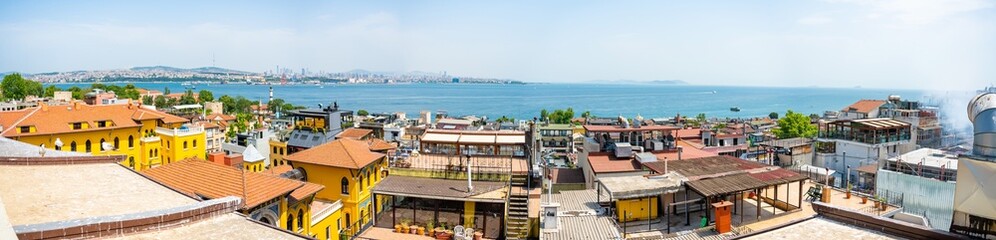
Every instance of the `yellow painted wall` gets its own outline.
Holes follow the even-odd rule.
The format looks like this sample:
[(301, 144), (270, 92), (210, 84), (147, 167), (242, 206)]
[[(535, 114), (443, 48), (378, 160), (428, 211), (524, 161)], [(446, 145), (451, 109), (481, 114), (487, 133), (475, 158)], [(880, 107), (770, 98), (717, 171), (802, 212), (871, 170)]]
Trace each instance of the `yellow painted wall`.
[(253, 162), (255, 163), (245, 162), (243, 165), (246, 171), (259, 172), (261, 172), (265, 170), (265, 166), (266, 166), (264, 161)]
[(283, 159), (288, 154), (287, 149), (287, 142), (273, 141), (272, 139), (269, 143), (271, 149), (269, 151), (269, 157), (271, 160), (271, 167), (273, 167), (286, 164)]
[[(380, 210), (380, 208), (374, 208), (375, 202), (370, 199), (371, 194), (370, 191), (382, 178), (378, 170), (386, 168), (387, 161), (384, 158), (359, 170), (333, 167), (297, 162), (290, 162), (293, 167), (303, 169), (307, 177), (306, 181), (327, 186), (316, 194), (316, 198), (331, 201), (342, 200), (343, 205), (342, 212), (344, 222), (348, 214), (352, 223), (359, 221), (366, 223), (372, 220), (372, 217), (375, 213), (370, 212), (374, 209)], [(344, 176), (349, 183), (348, 194), (342, 194), (342, 186), (341, 181)], [(360, 220), (361, 213), (367, 213), (367, 215)], [(343, 222), (343, 228), (347, 228), (349, 223)], [(358, 181), (362, 178), (353, 175), (362, 175), (363, 182)], [(362, 173), (369, 173), (369, 178), (367, 178), (367, 174)]]
[[(647, 220), (649, 215), (650, 218), (657, 218), (657, 199), (652, 197), (647, 198), (616, 200), (617, 216), (619, 216), (619, 222), (623, 222), (641, 220)], [(623, 214), (632, 214), (627, 217)]]
[(464, 205), (464, 226), (474, 226), (474, 216), (476, 203), (474, 202), (466, 201)]
[[(311, 227), (311, 232), (316, 239), (323, 240), (328, 239), (337, 240), (339, 239), (340, 223), (342, 216), (342, 209), (339, 209), (326, 217), (322, 219), (315, 221)], [(328, 229), (328, 232), (325, 230)]]

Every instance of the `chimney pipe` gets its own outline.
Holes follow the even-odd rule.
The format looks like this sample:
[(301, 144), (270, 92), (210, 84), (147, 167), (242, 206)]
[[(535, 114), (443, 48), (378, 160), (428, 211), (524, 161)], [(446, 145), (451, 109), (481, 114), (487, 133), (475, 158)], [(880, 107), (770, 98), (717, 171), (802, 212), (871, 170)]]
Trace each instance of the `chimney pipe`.
[(974, 98), (968, 105), (968, 117), (973, 122), (974, 132), (973, 154), (979, 156), (992, 157), (996, 157), (996, 89), (992, 88), (988, 88)]

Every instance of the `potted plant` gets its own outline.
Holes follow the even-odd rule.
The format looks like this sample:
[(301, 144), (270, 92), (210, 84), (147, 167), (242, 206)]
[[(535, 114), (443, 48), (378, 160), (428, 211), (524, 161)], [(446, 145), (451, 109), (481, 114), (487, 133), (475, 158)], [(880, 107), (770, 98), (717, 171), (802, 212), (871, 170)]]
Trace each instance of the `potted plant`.
[(413, 234), (417, 234), (418, 226), (417, 224), (414, 224), (410, 226), (410, 231), (407, 233)]
[(401, 233), (403, 229), (402, 230), (402, 226), (399, 222), (399, 224), (395, 224), (394, 226), (395, 228), (395, 232), (397, 233)]
[(401, 222), (402, 229), (401, 233), (409, 233), (410, 231), (410, 225), (409, 227), (410, 220), (406, 219), (402, 219)]
[(482, 240), (483, 238), (483, 233), (479, 231), (475, 231), (473, 238), (475, 240)]
[(417, 235), (422, 235), (422, 236), (426, 235), (425, 232), (426, 229), (427, 228), (419, 226), (421, 227), (418, 227), (417, 231)]
[(880, 197), (880, 203), (881, 201), (880, 209), (883, 211), (887, 209), (888, 203), (887, 205), (887, 201), (884, 197)]
[(845, 199), (849, 199), (851, 196), (851, 191), (852, 187), (851, 183), (848, 183), (846, 186), (846, 192)]
[(865, 196), (861, 196), (862, 202), (861, 200), (861, 204), (866, 204), (867, 202), (867, 198), (869, 197)]
[(873, 199), (874, 205), (877, 208), (879, 208), (881, 203), (880, 204), (878, 195), (874, 195), (872, 201)]
[(427, 236), (435, 236), (435, 223), (431, 220), (429, 220), (426, 224)]

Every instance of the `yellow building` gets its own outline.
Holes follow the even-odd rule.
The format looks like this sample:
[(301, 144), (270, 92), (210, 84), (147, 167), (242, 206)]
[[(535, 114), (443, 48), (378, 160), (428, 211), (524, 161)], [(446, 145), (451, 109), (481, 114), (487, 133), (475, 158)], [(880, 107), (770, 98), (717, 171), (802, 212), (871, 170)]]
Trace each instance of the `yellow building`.
[[(335, 218), (337, 210), (335, 202), (314, 202), (315, 194), (325, 187), (321, 185), (285, 178), (272, 174), (251, 172), (198, 159), (187, 159), (161, 167), (140, 172), (153, 180), (194, 198), (211, 199), (233, 196), (242, 198), (244, 204), (238, 211), (255, 220), (303, 235), (315, 237), (326, 236), (325, 231), (338, 231), (328, 218)], [(313, 231), (320, 223), (326, 223), (320, 232)], [(313, 211), (321, 211), (320, 216), (312, 215)]]
[(178, 160), (192, 157), (205, 158), (205, 136), (203, 128), (186, 124), (188, 119), (153, 110), (144, 108), (138, 104), (99, 105), (93, 106), (77, 101), (64, 106), (49, 106), (43, 103), (37, 107), (8, 112), (0, 112), (0, 135), (5, 137), (51, 149), (88, 153), (94, 155), (127, 155), (126, 159), (122, 164), (137, 170), (141, 170)]
[(385, 155), (370, 150), (370, 142), (350, 139), (339, 139), (288, 155), (284, 159), (297, 171), (302, 175), (305, 181), (327, 186), (324, 190), (318, 192), (315, 198), (326, 201), (334, 201), (338, 200), (342, 202), (342, 228), (345, 234), (354, 235), (363, 226), (370, 223), (376, 211), (383, 210), (375, 207), (380, 201), (375, 202), (371, 195), (371, 190), (386, 174), (387, 161)]
[(270, 139), (269, 142), (271, 149), (269, 156), (271, 160), (270, 163), (270, 168), (288, 164), (283, 159), (288, 155), (287, 148), (287, 142), (283, 142), (275, 139)]
[(243, 168), (248, 171), (257, 172), (262, 172), (266, 170), (265, 159), (261, 153), (256, 149), (254, 145), (249, 144), (246, 148), (242, 153), (243, 161)]

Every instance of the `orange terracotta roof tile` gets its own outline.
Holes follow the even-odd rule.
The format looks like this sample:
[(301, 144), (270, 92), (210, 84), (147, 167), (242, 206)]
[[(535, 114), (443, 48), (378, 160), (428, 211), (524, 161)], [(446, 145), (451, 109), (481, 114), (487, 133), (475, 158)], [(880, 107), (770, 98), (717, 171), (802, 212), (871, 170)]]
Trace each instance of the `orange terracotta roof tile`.
[(381, 151), (395, 149), (398, 147), (395, 144), (389, 143), (381, 139), (373, 139), (369, 141), (370, 149), (370, 150), (375, 151)]
[(859, 100), (853, 104), (841, 110), (844, 111), (851, 111), (853, 108), (853, 111), (861, 113), (868, 113), (878, 108), (887, 102), (883, 100)]
[(302, 181), (282, 178), (266, 174), (251, 172), (246, 172), (236, 168), (214, 164), (208, 161), (199, 159), (187, 159), (140, 172), (151, 179), (185, 194), (196, 198), (201, 196), (211, 199), (232, 196), (243, 198), (245, 202), (245, 208), (252, 208), (271, 200), (288, 194), (306, 185)]
[(206, 116), (205, 119), (212, 121), (235, 121), (236, 117), (232, 115), (228, 115), (219, 113), (213, 113)]
[(588, 160), (592, 171), (597, 174), (602, 173), (610, 173), (627, 172), (642, 171), (642, 166), (634, 159), (617, 159), (609, 153), (603, 153), (589, 153)]
[(267, 173), (273, 175), (279, 175), (289, 171), (293, 170), (293, 167), (289, 165), (278, 165), (280, 166), (272, 167), (264, 171), (264, 173)]
[(296, 200), (300, 200), (305, 198), (318, 192), (326, 187), (323, 185), (307, 182), (303, 186), (298, 188), (291, 192), (290, 196)]
[(201, 121), (201, 122), (194, 123), (197, 124), (205, 128), (205, 129), (218, 128), (219, 128), (219, 125), (208, 121)]
[(307, 163), (352, 169), (360, 169), (386, 156), (379, 153), (371, 152), (367, 143), (363, 141), (348, 139), (339, 139), (334, 141), (322, 144), (293, 154), (285, 157), (286, 161)]
[[(2, 136), (11, 137), (88, 131), (137, 127), (142, 125), (137, 121), (157, 119), (167, 123), (178, 123), (187, 122), (187, 119), (149, 109), (145, 109), (138, 105), (121, 104), (113, 105), (88, 105), (78, 102), (63, 106), (42, 106), (6, 113), (0, 116), (0, 122), (4, 127)], [(37, 132), (21, 133), (11, 130), (21, 126), (34, 126)], [(84, 122), (89, 125), (89, 129), (73, 130), (71, 125), (77, 122)], [(111, 125), (104, 127), (97, 127), (97, 121), (110, 121)]]
[(353, 128), (349, 128), (337, 135), (337, 138), (361, 139), (371, 134), (373, 131), (369, 129)]

